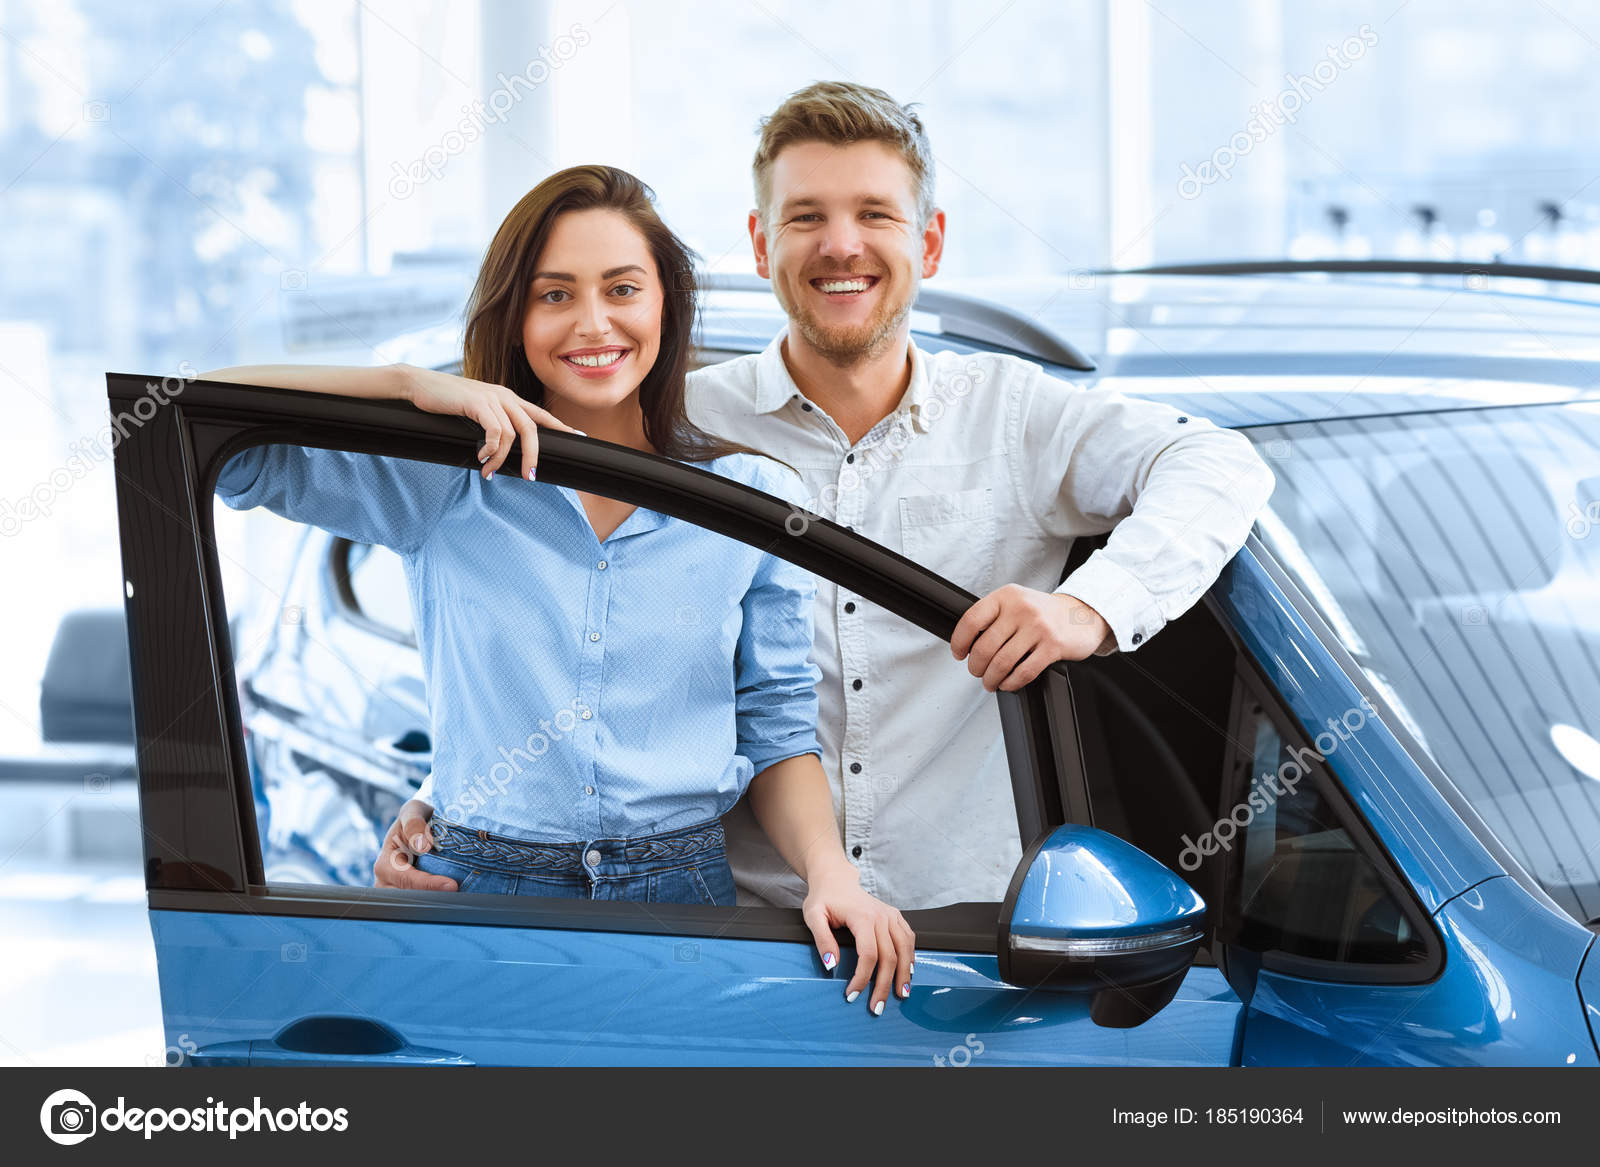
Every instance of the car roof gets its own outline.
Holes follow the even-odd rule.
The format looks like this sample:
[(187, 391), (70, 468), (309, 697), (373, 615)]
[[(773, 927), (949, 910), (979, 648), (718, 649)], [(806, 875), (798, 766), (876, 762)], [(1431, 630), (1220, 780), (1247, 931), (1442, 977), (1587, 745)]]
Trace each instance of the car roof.
[(1154, 275), (1090, 273), (1034, 280), (1025, 291), (1011, 281), (967, 281), (960, 289), (1021, 310), (1028, 304), (1041, 324), (1073, 340), (1098, 364), (1093, 383), (1141, 397), (1163, 400), (1231, 427), (1600, 397), (1600, 290), (1538, 281), (1384, 275)]
[[(1165, 402), (1230, 427), (1600, 398), (1600, 288), (1526, 279), (1379, 274), (1187, 275), (1082, 272), (1064, 276), (940, 280), (946, 298), (996, 314), (996, 319), (970, 320), (918, 311), (912, 315), (913, 339), (924, 350), (1008, 351), (1033, 359), (1049, 373), (1072, 382)], [(703, 300), (697, 339), (704, 362), (763, 350), (787, 321), (775, 298), (752, 278), (715, 277)], [(399, 338), (380, 349), (384, 358), (448, 369), (460, 356), (460, 326), (448, 325)], [(1075, 349), (1097, 367), (1089, 372), (1064, 363)], [(1014, 346), (995, 343), (994, 337), (1015, 335), (1023, 328)]]

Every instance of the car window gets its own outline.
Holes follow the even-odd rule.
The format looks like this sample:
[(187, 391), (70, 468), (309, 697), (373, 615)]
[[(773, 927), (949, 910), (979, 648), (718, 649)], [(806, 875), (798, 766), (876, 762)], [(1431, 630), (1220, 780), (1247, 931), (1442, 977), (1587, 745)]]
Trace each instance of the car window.
[(1135, 653), (1117, 653), (1073, 663), (1069, 668), (1090, 793), (1093, 824), (1129, 841), (1180, 874), (1210, 903), (1222, 893), (1218, 866), (1183, 867), (1184, 840), (1208, 830), (1219, 811), (1230, 744), (1228, 728), (1236, 653), (1215, 615), (1203, 602), (1172, 622)]
[(1233, 787), (1239, 802), (1196, 842), (1199, 852), (1240, 855), (1237, 942), (1245, 948), (1321, 962), (1362, 965), (1421, 965), (1428, 959), (1427, 941), (1331, 798), (1331, 784), (1312, 747), (1284, 734), (1259, 703), (1247, 703), (1242, 721), (1246, 748), (1238, 759), (1244, 781)]
[[(467, 470), (402, 459), (289, 446), (263, 446), (235, 456), (218, 475), (217, 517), (299, 531), (273, 564), (222, 582), (228, 616), (253, 642), (234, 645), (243, 740), (256, 797), (259, 838), (266, 881), (369, 886), (381, 839), (398, 809), (432, 773), (430, 795), (439, 814), (475, 830), (553, 839), (552, 831), (514, 831), (524, 820), (583, 822), (588, 838), (621, 835), (618, 806), (650, 801), (650, 790), (621, 788), (605, 761), (657, 778), (665, 795), (699, 782), (713, 816), (738, 793), (734, 753), (755, 759), (778, 744), (741, 740), (747, 724), (787, 733), (779, 710), (752, 706), (747, 720), (718, 722), (693, 741), (680, 732), (715, 696), (731, 703), (764, 663), (794, 672), (792, 690), (808, 689), (814, 653), (808, 629), (799, 655), (773, 656), (789, 633), (789, 592), (832, 587), (825, 580), (734, 539), (638, 507), (599, 543), (574, 492), (501, 474), (484, 484)], [(898, 616), (868, 604), (872, 624), (945, 659), (947, 646)], [(695, 544), (660, 559), (648, 540), (668, 522), (697, 533)], [(746, 636), (742, 603), (770, 591), (760, 635)], [(812, 714), (806, 728), (824, 749), (841, 747)], [(581, 692), (556, 692), (557, 677), (581, 677)], [(783, 487), (770, 462), (753, 485)], [(874, 798), (891, 797), (894, 777), (875, 782)], [(608, 810), (571, 818), (591, 798)], [(481, 517), (490, 491), (497, 492), (493, 522)], [(500, 722), (479, 711), (511, 710)], [(652, 816), (672, 813), (665, 797)], [(602, 761), (580, 773), (589, 754)], [(810, 598), (797, 609), (814, 618)], [(519, 529), (542, 534), (522, 542)]]
[(1579, 922), (1600, 917), (1600, 710), (1592, 698), (1600, 679), (1600, 473), (1600, 405), (1575, 403), (1344, 420), (1258, 428), (1248, 432), (1276, 471), (1277, 488), (1259, 527), (1270, 550), (1324, 617), (1394, 716), (1537, 883)]

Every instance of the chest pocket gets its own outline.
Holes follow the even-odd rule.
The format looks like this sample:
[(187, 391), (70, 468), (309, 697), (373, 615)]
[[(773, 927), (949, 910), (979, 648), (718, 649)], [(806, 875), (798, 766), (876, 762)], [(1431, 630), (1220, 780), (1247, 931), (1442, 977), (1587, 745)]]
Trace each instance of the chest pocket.
[(981, 596), (991, 589), (995, 554), (996, 520), (991, 488), (978, 488), (958, 492), (900, 497), (899, 504), (903, 555)]

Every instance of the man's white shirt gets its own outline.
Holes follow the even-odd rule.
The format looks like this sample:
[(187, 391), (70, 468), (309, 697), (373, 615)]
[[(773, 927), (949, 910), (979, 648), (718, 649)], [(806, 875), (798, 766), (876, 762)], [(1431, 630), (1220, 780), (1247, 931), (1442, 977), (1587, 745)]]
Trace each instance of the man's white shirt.
[[(1112, 630), (1099, 653), (1134, 650), (1197, 601), (1244, 541), (1275, 480), (1246, 438), (1170, 407), (1057, 380), (1029, 361), (1003, 354), (930, 353), (911, 345), (912, 380), (899, 406), (853, 446), (835, 422), (800, 393), (782, 357), (783, 332), (764, 351), (692, 372), (687, 389), (688, 416), (701, 428), (784, 461), (798, 470), (811, 497), (809, 509), (911, 558), (979, 596), (1008, 583), (1071, 594), (1098, 611)], [(934, 636), (818, 577), (814, 656), (820, 668), (818, 737), (844, 846), (859, 870), (864, 889), (902, 910), (1001, 899), (1022, 853), (996, 699)], [(744, 799), (723, 819), (741, 904), (800, 905), (806, 887), (766, 839)], [(1072, 539), (1109, 531), (1106, 545), (1058, 584)]]

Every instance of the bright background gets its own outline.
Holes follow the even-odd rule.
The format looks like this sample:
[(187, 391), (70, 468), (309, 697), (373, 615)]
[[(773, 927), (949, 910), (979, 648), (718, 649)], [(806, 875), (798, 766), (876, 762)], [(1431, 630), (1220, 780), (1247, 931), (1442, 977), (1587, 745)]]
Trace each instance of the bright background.
[[(791, 91), (817, 78), (857, 79), (919, 104), (934, 146), (950, 230), (944, 282), (1204, 258), (1415, 255), (1600, 265), (1600, 6), (1575, 0), (1340, 0), (995, 0), (788, 0), (671, 2), (251, 0), (0, 0), (0, 592), (0, 755), (37, 748), (39, 680), (59, 616), (73, 608), (121, 603), (110, 449), (93, 441), (104, 425), (106, 370), (165, 375), (255, 361), (371, 362), (386, 338), (457, 316), (483, 245), (514, 200), (553, 168), (591, 160), (623, 165), (654, 185), (664, 214), (715, 270), (750, 270), (745, 225), (757, 121)], [(44, 827), (0, 829), (0, 945), (29, 955), (0, 965), (0, 1062), (143, 1061), (161, 1050), (134, 848), (95, 857)], [(21, 523), (14, 508), (27, 495), (46, 498), (49, 515)], [(1184, 184), (1186, 176), (1232, 156), (1228, 178)], [(1262, 105), (1294, 113), (1292, 125), (1260, 121)], [(0, 787), (0, 823), (35, 820), (11, 815)], [(40, 1008), (45, 991), (77, 1009)]]

